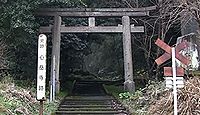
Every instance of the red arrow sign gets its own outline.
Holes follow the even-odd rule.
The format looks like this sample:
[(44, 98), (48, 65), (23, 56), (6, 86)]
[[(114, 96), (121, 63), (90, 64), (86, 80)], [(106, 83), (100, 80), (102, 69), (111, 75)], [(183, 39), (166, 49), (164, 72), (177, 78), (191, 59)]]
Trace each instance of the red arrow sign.
[[(160, 65), (166, 61), (171, 58), (171, 51), (172, 53), (171, 47), (161, 40), (159, 39), (157, 39), (155, 43), (155, 44), (161, 48), (165, 51), (167, 52), (165, 53), (161, 56), (155, 60), (158, 66), (159, 65)], [(186, 41), (183, 42), (179, 44), (175, 47), (176, 51), (176, 55), (175, 57), (184, 64), (187, 65), (189, 64), (189, 60), (185, 57), (183, 55), (179, 54), (180, 51), (187, 47), (188, 47), (188, 45)]]
[(164, 54), (155, 60), (155, 62), (158, 64), (156, 65), (160, 65), (171, 58), (171, 55), (165, 52)]
[[(164, 76), (173, 76), (172, 73), (172, 67), (164, 67)], [(179, 76), (184, 76), (184, 69), (180, 67), (177, 67), (176, 72), (177, 72), (176, 75)]]

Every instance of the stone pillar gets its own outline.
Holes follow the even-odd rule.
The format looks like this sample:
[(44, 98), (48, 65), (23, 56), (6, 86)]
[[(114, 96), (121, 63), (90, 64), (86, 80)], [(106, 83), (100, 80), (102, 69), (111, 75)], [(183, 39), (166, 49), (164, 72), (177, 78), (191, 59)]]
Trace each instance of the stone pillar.
[[(54, 23), (52, 32), (53, 36), (52, 45), (53, 45), (52, 50), (52, 54), (51, 69), (51, 78), (55, 78), (55, 84), (56, 88), (55, 86), (56, 93), (59, 93), (60, 89), (59, 75), (60, 69), (60, 50), (61, 34), (60, 30), (61, 24), (61, 17), (59, 16), (55, 16), (54, 19)], [(53, 60), (53, 57), (55, 57), (55, 60)], [(52, 76), (55, 74), (55, 77)]]
[(198, 63), (199, 67), (198, 65), (198, 70), (200, 70), (200, 30), (199, 23), (194, 19), (196, 18), (189, 15), (188, 14), (187, 12), (186, 12), (182, 14), (181, 27), (181, 32), (182, 36), (192, 33), (193, 33), (197, 36), (195, 38), (191, 37), (191, 41), (189, 41), (197, 45), (198, 57)]
[(133, 71), (132, 56), (131, 38), (131, 31), (130, 20), (129, 16), (124, 16), (122, 17), (123, 33), (123, 44), (124, 60), (124, 72), (125, 76), (124, 89), (127, 91), (134, 93), (135, 91), (135, 82), (133, 80)]

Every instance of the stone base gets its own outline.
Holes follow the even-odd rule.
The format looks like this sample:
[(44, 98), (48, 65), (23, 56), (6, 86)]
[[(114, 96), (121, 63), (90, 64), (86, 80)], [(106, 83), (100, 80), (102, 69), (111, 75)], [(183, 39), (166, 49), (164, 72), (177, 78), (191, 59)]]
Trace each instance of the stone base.
[(128, 80), (124, 82), (124, 90), (130, 92), (130, 93), (134, 93), (135, 91), (135, 82), (130, 80)]

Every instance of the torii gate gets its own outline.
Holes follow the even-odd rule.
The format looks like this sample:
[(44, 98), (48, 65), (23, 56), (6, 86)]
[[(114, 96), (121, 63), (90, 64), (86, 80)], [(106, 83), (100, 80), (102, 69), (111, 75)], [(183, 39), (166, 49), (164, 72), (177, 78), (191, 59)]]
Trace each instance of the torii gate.
[[(53, 16), (54, 18), (54, 22), (53, 26), (45, 27), (40, 27), (40, 33), (52, 33), (53, 37), (53, 43), (51, 65), (51, 82), (55, 77), (56, 92), (59, 92), (60, 88), (59, 76), (60, 58), (60, 49), (61, 33), (122, 33), (123, 35), (123, 42), (124, 62), (124, 73), (125, 79), (124, 86), (125, 90), (132, 92), (136, 91), (135, 90), (135, 84), (133, 80), (133, 68), (132, 59), (131, 38), (131, 33), (139, 33), (144, 32), (144, 27), (142, 26), (134, 26), (130, 25), (130, 17), (136, 17), (149, 16), (149, 12), (150, 10), (154, 10), (156, 9), (155, 5), (150, 7), (138, 8), (42, 8), (37, 11), (36, 15), (43, 16)], [(89, 26), (85, 26), (75, 27), (71, 26), (69, 27), (61, 26), (62, 17), (86, 17), (88, 18)], [(95, 17), (122, 17), (122, 26), (95, 26)]]

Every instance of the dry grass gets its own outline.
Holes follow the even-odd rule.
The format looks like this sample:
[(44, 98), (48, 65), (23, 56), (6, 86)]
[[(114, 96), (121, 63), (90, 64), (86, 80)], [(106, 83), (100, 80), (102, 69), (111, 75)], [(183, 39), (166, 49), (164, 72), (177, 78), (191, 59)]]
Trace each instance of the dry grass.
[[(181, 115), (200, 115), (200, 79), (199, 77), (195, 77), (191, 79), (190, 79), (185, 82), (185, 87), (179, 90), (178, 91), (178, 114)], [(149, 115), (150, 114), (157, 115), (173, 115), (173, 95), (172, 91), (169, 90), (163, 93), (165, 94), (157, 100), (156, 99), (152, 101), (148, 110)]]
[[(39, 112), (39, 103), (36, 99), (36, 92), (32, 89), (19, 87), (15, 85), (12, 81), (13, 80), (8, 80), (8, 77), (6, 80), (2, 81), (0, 81), (0, 115), (19, 115), (17, 114), (24, 115), (37, 115)], [(49, 103), (48, 100), (44, 102), (44, 111), (45, 115), (50, 114), (55, 111), (58, 105), (58, 102), (53, 103)]]

